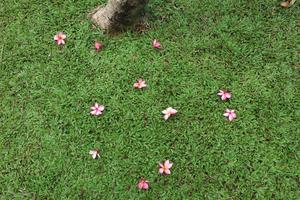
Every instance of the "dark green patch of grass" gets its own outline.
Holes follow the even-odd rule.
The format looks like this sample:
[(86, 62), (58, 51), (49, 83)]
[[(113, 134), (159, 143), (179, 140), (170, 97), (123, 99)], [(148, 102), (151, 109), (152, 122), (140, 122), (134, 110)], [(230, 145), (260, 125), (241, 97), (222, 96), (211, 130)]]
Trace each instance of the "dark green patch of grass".
[[(109, 199), (295, 199), (299, 197), (299, 104), (299, 14), (299, 3), (289, 9), (281, 9), (276, 1), (241, 1), (225, 0), (220, 3), (213, 1), (182, 0), (150, 1), (149, 8), (151, 29), (142, 34), (130, 31), (115, 37), (105, 36), (98, 29), (93, 29), (85, 14), (102, 2), (97, 0), (73, 1), (5, 0), (0, 2), (0, 34), (2, 38), (0, 45), (0, 110), (1, 153), (0, 168), (0, 199)], [(171, 176), (158, 176), (157, 162), (169, 159), (174, 163)], [(96, 101), (107, 106), (104, 116), (97, 118), (89, 116), (89, 107)], [(230, 102), (220, 102), (215, 94), (221, 87), (232, 90), (233, 97)], [(68, 38), (66, 46), (60, 49), (51, 39), (59, 31), (67, 32)], [(166, 122), (161, 119), (161, 111), (170, 105), (179, 111), (178, 115)], [(151, 185), (151, 190), (139, 192), (135, 187), (140, 176), (145, 176)], [(230, 124), (222, 115), (226, 108), (235, 108), (239, 118)], [(142, 76), (150, 87), (143, 91), (134, 90), (131, 85)], [(95, 161), (87, 154), (91, 148), (101, 148), (101, 158)], [(159, 38), (164, 48), (160, 51), (152, 50), (150, 43), (153, 38)], [(92, 48), (95, 39), (102, 41), (106, 48), (97, 54)]]

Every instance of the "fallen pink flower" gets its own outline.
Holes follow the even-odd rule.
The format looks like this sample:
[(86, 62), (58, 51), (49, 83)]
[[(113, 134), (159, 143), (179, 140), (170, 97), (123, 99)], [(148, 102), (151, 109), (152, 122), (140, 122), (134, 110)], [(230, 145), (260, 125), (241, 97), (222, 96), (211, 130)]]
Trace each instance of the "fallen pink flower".
[(100, 42), (95, 42), (94, 46), (95, 46), (96, 51), (98, 51), (102, 50), (103, 46)]
[(100, 152), (97, 148), (96, 150), (90, 150), (89, 153), (92, 157), (94, 159), (96, 159), (100, 157)]
[(161, 47), (161, 45), (155, 38), (152, 43), (153, 48), (155, 48), (160, 49)]
[(138, 186), (137, 184), (138, 189), (143, 190), (148, 190), (149, 188), (149, 182), (143, 178), (141, 178), (141, 179), (138, 184)]
[(146, 85), (144, 80), (140, 79), (140, 80), (137, 81), (139, 82), (134, 83), (134, 87), (140, 89), (145, 88), (143, 87), (147, 87), (147, 85)]
[(168, 161), (167, 159), (164, 163), (164, 164), (159, 163), (160, 168), (159, 169), (159, 173), (162, 174), (167, 174), (167, 175), (171, 174), (170, 168), (172, 167), (173, 163), (170, 163), (169, 159)]
[(223, 90), (219, 90), (218, 96), (220, 96), (221, 100), (225, 101), (230, 99), (231, 97), (231, 93), (229, 91)]
[(59, 33), (54, 36), (54, 38), (55, 42), (59, 45), (64, 45), (65, 43), (65, 41), (64, 41), (66, 38), (66, 34), (65, 34), (62, 32)]
[(91, 107), (91, 112), (90, 113), (95, 116), (101, 115), (105, 108), (103, 105), (99, 105), (98, 103), (95, 103), (94, 106)]
[(172, 108), (173, 107), (168, 107), (167, 109), (162, 111), (162, 112), (164, 115), (164, 119), (166, 120), (171, 116), (176, 114), (177, 112), (178, 111)]
[(229, 121), (231, 121), (235, 119), (236, 117), (236, 115), (235, 110), (226, 109), (225, 113), (223, 115), (229, 119)]

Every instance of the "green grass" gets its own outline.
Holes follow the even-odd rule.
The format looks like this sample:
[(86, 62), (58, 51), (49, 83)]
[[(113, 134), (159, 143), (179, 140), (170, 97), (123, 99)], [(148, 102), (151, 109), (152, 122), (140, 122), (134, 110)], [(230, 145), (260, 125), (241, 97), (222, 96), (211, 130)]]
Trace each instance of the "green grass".
[[(148, 7), (150, 29), (142, 34), (131, 31), (115, 36), (104, 35), (97, 29), (93, 29), (86, 16), (89, 11), (105, 1), (94, 0), (66, 1), (18, 0), (1, 0), (0, 5), (0, 149), (0, 199), (203, 199), (298, 199), (300, 195), (299, 100), (299, 33), (300, 1), (289, 9), (280, 9), (278, 0), (262, 1), (241, 1), (231, 0), (215, 1), (181, 0), (151, 1)], [(169, 159), (174, 163), (171, 176), (159, 176), (157, 162)], [(106, 106), (105, 114), (98, 118), (89, 115), (90, 106), (96, 101)], [(54, 44), (53, 37), (58, 31), (64, 31), (69, 36), (65, 47), (61, 48)], [(231, 102), (221, 102), (215, 94), (223, 87), (232, 90), (233, 96)], [(171, 105), (179, 111), (178, 115), (166, 122), (162, 119), (161, 111)], [(237, 110), (238, 119), (230, 123), (221, 115), (227, 107)], [(142, 175), (150, 181), (151, 189), (147, 191), (138, 191), (135, 186)], [(145, 91), (134, 90), (132, 86), (138, 78), (144, 78), (149, 86)], [(88, 153), (91, 148), (100, 148), (102, 157), (98, 160), (93, 160)], [(159, 39), (164, 47), (161, 51), (153, 50), (150, 44), (153, 38)], [(103, 41), (105, 48), (99, 54), (92, 49), (95, 40)]]

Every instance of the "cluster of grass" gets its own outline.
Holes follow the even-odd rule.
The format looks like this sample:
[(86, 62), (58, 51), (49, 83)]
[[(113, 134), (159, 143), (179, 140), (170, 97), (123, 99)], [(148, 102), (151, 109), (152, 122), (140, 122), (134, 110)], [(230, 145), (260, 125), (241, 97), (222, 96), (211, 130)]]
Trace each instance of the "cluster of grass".
[[(0, 7), (0, 126), (0, 199), (296, 199), (300, 197), (299, 142), (299, 48), (299, 21), (300, 7), (298, 1), (291, 9), (281, 9), (276, 1), (242, 1), (230, 0), (216, 1), (180, 0), (150, 1), (148, 8), (150, 29), (142, 33), (131, 31), (113, 37), (104, 35), (97, 29), (93, 29), (86, 16), (89, 11), (105, 1), (94, 0), (66, 1), (50, 0), (0, 0)], [(174, 163), (171, 176), (158, 176), (157, 162), (169, 159)], [(105, 114), (99, 118), (89, 116), (89, 108), (96, 101), (106, 106)], [(67, 44), (62, 49), (53, 43), (53, 35), (62, 30), (68, 35)], [(166, 122), (161, 118), (161, 111), (170, 105), (179, 111), (177, 116)], [(232, 101), (224, 103), (219, 101), (216, 92), (222, 88), (230, 89), (233, 94)], [(226, 107), (237, 110), (238, 119), (230, 124), (222, 115)], [(147, 191), (138, 191), (136, 185), (141, 175), (150, 181), (151, 189)], [(134, 90), (132, 85), (139, 78), (144, 78), (149, 86), (145, 91)], [(101, 159), (95, 161), (87, 154), (92, 148), (101, 148)], [(164, 48), (160, 51), (152, 50), (150, 43), (153, 38), (158, 38)], [(92, 47), (95, 40), (101, 41), (106, 47), (97, 54)]]

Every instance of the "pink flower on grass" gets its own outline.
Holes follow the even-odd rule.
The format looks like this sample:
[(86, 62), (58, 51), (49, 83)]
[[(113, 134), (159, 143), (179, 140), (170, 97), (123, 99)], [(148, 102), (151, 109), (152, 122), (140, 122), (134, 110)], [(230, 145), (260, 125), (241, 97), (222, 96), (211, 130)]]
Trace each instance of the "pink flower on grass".
[(140, 89), (145, 88), (143, 87), (147, 87), (147, 86), (144, 80), (141, 79), (139, 80), (135, 83), (134, 82), (134, 87)]
[(226, 109), (225, 113), (223, 115), (228, 118), (229, 121), (231, 121), (235, 119), (236, 117), (236, 115), (235, 110)]
[(97, 51), (98, 51), (102, 50), (103, 46), (100, 42), (95, 42), (94, 46), (96, 50)]
[(173, 163), (170, 163), (169, 159), (168, 161), (167, 159), (164, 163), (164, 164), (159, 163), (160, 168), (159, 169), (159, 173), (162, 174), (167, 174), (167, 175), (171, 174), (170, 168), (172, 167)]
[(65, 41), (64, 41), (66, 38), (66, 34), (65, 34), (62, 32), (59, 33), (54, 36), (54, 38), (55, 42), (59, 45), (64, 45), (65, 43)]
[(177, 112), (178, 111), (172, 108), (173, 107), (168, 107), (167, 109), (162, 111), (162, 112), (164, 115), (164, 119), (166, 120), (171, 116), (176, 114)]
[(96, 150), (90, 150), (89, 153), (92, 157), (94, 159), (96, 159), (100, 157), (100, 152), (97, 148)]
[(161, 48), (161, 44), (157, 41), (159, 40), (154, 39), (152, 43), (153, 48), (160, 49)]
[(105, 107), (102, 105), (97, 104), (99, 103), (95, 103), (94, 106), (91, 107), (91, 112), (90, 113), (95, 116), (101, 115), (104, 110)]
[(139, 190), (148, 190), (149, 188), (149, 182), (143, 178), (142, 177), (137, 186)]
[(229, 91), (223, 90), (219, 90), (219, 93), (216, 95), (220, 96), (221, 100), (225, 101), (230, 99), (231, 97), (231, 93)]

